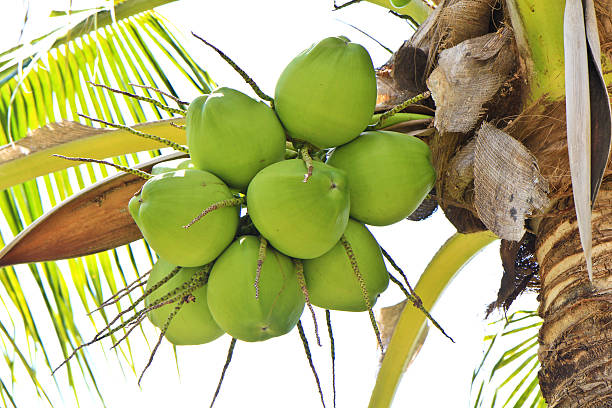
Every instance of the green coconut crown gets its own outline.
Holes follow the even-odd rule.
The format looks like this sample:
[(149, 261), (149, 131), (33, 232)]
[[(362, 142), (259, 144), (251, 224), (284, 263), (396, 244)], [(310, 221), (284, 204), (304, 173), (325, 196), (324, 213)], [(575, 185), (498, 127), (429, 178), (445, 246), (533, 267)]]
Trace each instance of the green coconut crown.
[[(192, 345), (208, 343), (221, 336), (224, 332), (216, 323), (211, 316), (207, 301), (207, 285), (205, 284), (191, 292), (191, 301), (184, 303), (179, 311), (173, 318), (165, 334), (166, 339), (176, 345)], [(145, 306), (149, 307), (158, 299), (178, 289), (184, 284), (189, 282), (196, 272), (200, 272), (204, 267), (194, 267), (192, 268), (182, 268), (176, 275), (145, 298)], [(160, 258), (153, 267), (147, 282), (146, 292), (164, 278), (169, 275), (176, 266)], [(149, 311), (147, 315), (150, 321), (157, 327), (162, 328), (166, 323), (169, 316), (177, 306), (174, 302)]]
[(279, 78), (275, 90), (275, 108), (281, 121), (292, 138), (306, 141), (320, 148), (328, 148), (346, 143), (358, 136), (368, 125), (374, 110), (377, 95), (376, 78), (371, 58), (365, 48), (358, 44), (350, 42), (346, 37), (329, 37), (315, 44), (300, 54), (289, 63)]
[(192, 161), (197, 168), (211, 172), (221, 178), (231, 187), (244, 190), (258, 171), (273, 163), (284, 159), (286, 137), (282, 126), (273, 110), (263, 102), (259, 102), (234, 89), (222, 87), (217, 89), (210, 94), (198, 97), (190, 105), (186, 114), (187, 143)]
[(257, 174), (248, 187), (247, 196), (247, 206), (250, 217), (257, 230), (279, 251), (291, 257), (305, 259), (314, 258), (322, 255), (334, 246), (346, 228), (349, 215), (349, 196), (347, 178), (343, 171), (315, 161), (312, 175), (306, 183), (303, 178), (308, 169), (303, 160), (294, 159), (279, 162), (267, 167)]
[(140, 193), (132, 198), (129, 203), (129, 210), (144, 237), (149, 244), (161, 257), (174, 264), (189, 267), (207, 264), (216, 258), (233, 240), (238, 226), (239, 208), (235, 207), (221, 208), (210, 213), (189, 228), (183, 228), (204, 210), (214, 203), (233, 198), (232, 193), (222, 180), (210, 173), (195, 169), (185, 169), (160, 174), (148, 180), (144, 185)]
[[(311, 303), (322, 308), (333, 310), (352, 311), (366, 311), (367, 307), (361, 288), (359, 280), (354, 271), (349, 258), (343, 245), (339, 242), (329, 251), (320, 257), (303, 261), (304, 273)], [(380, 248), (374, 237), (364, 225), (354, 220), (350, 219), (344, 235), (351, 247), (361, 276), (365, 285), (368, 296), (372, 307), (378, 296), (388, 287), (389, 279)]]
[(303, 311), (305, 300), (299, 285), (294, 264), (290, 258), (268, 247), (261, 270), (257, 297), (254, 283), (256, 275), (260, 242), (256, 236), (242, 236), (235, 240), (216, 261), (212, 269), (208, 283), (208, 304), (215, 321), (231, 336), (244, 341), (261, 341), (288, 333), (297, 323)]
[(363, 223), (377, 226), (390, 225), (407, 217), (417, 208), (433, 187), (436, 177), (429, 148), (426, 143), (415, 137), (391, 131), (371, 131), (362, 133), (356, 140), (337, 148), (326, 161), (330, 165), (344, 170), (348, 176), (350, 188), (351, 216)]

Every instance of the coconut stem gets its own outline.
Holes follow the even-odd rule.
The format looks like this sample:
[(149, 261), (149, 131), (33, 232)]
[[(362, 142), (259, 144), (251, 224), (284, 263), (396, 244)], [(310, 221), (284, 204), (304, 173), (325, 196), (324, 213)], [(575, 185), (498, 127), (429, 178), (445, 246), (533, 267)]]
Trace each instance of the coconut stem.
[(372, 305), (362, 274), (361, 274), (352, 248), (349, 242), (343, 234), (340, 241), (350, 262), (351, 266), (360, 286), (363, 298), (369, 314), (371, 323), (377, 339), (381, 352), (384, 352), (384, 350), (380, 333), (375, 317), (372, 310)]
[(79, 113), (78, 115), (84, 118), (86, 118), (92, 121), (104, 124), (111, 127), (124, 130), (137, 136), (153, 140), (166, 145), (176, 150), (181, 152), (188, 153), (188, 149), (181, 145), (168, 139), (145, 133), (137, 130), (125, 125), (117, 124), (98, 119)]
[[(132, 326), (126, 335), (114, 344), (113, 348), (117, 346), (121, 341), (127, 337), (134, 327), (133, 325), (137, 325), (147, 313), (166, 305), (174, 303), (183, 299), (187, 303), (196, 300), (192, 292), (207, 282), (207, 270), (204, 269), (195, 273), (191, 280), (178, 287), (157, 299), (148, 307), (135, 313), (132, 317), (115, 328), (111, 328), (112, 323), (116, 321), (116, 318), (100, 332), (95, 336), (93, 341), (98, 341), (108, 337), (124, 327)], [(120, 313), (120, 316), (126, 312), (125, 311)], [(105, 329), (109, 332), (104, 333)]]
[(91, 85), (95, 87), (99, 87), (110, 91), (114, 93), (121, 94), (140, 101), (147, 102), (167, 112), (184, 116), (186, 112), (185, 110), (170, 107), (152, 98), (142, 96), (131, 93), (126, 91), (120, 90), (101, 84), (97, 84), (90, 81), (86, 81)]
[(222, 51), (215, 46), (196, 34), (192, 32), (192, 35), (200, 40), (215, 51), (236, 71), (261, 99), (270, 102), (272, 108), (274, 108), (274, 102), (273, 98), (265, 94), (254, 81), (254, 80), (249, 77), (244, 70), (243, 70), (230, 58)]
[(123, 172), (135, 175), (146, 180), (147, 180), (153, 177), (152, 175), (143, 171), (115, 164), (107, 161), (88, 158), (74, 157), (70, 157), (57, 154), (53, 154), (52, 156), (58, 157), (66, 160), (75, 161), (95, 163), (102, 164), (113, 167)]
[(156, 88), (149, 85), (145, 85), (132, 83), (130, 83), (127, 85), (144, 89), (151, 90), (167, 97), (171, 99), (176, 103), (179, 105), (189, 105), (189, 103), (181, 100), (177, 97), (173, 95)]
[(130, 327), (129, 328), (125, 334), (118, 340), (112, 345), (111, 349), (112, 349), (116, 348), (119, 344), (127, 338), (135, 328), (139, 326), (146, 317), (146, 313), (140, 313), (135, 316), (135, 320), (131, 321), (126, 327)]
[(227, 370), (229, 366), (232, 359), (233, 354), (236, 342), (236, 338), (232, 338), (228, 351), (225, 364), (222, 371), (218, 384), (211, 402), (210, 408), (212, 408), (218, 395)]
[(285, 149), (285, 160), (295, 159), (298, 155), (299, 154), (295, 151), (291, 149)]
[(309, 295), (305, 280), (303, 269), (303, 265), (301, 261), (297, 259), (293, 259), (294, 263), (296, 267), (297, 278), (301, 290), (304, 295), (306, 303), (311, 313), (314, 325), (315, 334), (318, 346), (321, 346), (321, 344), (316, 317), (314, 310), (310, 301)]
[(52, 371), (52, 375), (64, 365), (81, 350), (86, 347), (91, 345), (99, 341), (111, 336), (115, 333), (123, 328), (131, 325), (133, 321), (141, 318), (142, 314), (139, 312), (125, 321), (117, 327), (111, 328), (112, 323), (110, 323), (94, 336), (92, 340), (79, 346), (61, 363)]
[[(140, 317), (137, 315), (132, 317), (118, 327), (109, 331), (110, 332), (106, 334), (98, 337), (102, 332), (99, 332), (94, 339), (86, 343), (82, 344), (75, 349), (74, 349), (72, 353), (53, 370), (51, 374), (53, 375), (64, 365), (68, 363), (79, 351), (88, 346), (93, 344), (98, 341), (102, 339), (110, 336), (117, 331), (126, 326), (132, 321)], [(101, 330), (104, 331), (109, 329), (109, 324)]]
[(309, 153), (309, 151), (307, 147), (303, 147), (300, 151), (302, 158), (305, 163), (307, 167), (307, 172), (304, 176), (303, 182), (305, 183), (309, 180), (312, 175), (313, 171), (313, 160)]
[(205, 216), (213, 211), (221, 208), (237, 206), (242, 204), (246, 201), (244, 197), (228, 199), (213, 204), (208, 207), (203, 211), (189, 223), (182, 227), (186, 229), (189, 228)]
[(169, 327), (172, 321), (176, 315), (181, 309), (184, 304), (187, 300), (186, 296), (180, 299), (179, 303), (175, 306), (174, 310), (170, 313), (162, 329), (159, 337), (157, 342), (154, 347), (149, 359), (146, 365), (140, 375), (138, 380), (138, 384), (140, 387), (140, 383), (146, 371), (150, 366), (165, 334)]
[(330, 341), (330, 347), (332, 367), (332, 376), (333, 398), (333, 407), (336, 408), (336, 386), (335, 363), (335, 346), (332, 328), (331, 317), (330, 310), (326, 309), (326, 319)]
[(320, 381), (314, 365), (308, 342), (300, 319), (297, 324), (298, 331), (304, 347), (305, 353), (314, 376), (318, 389), (323, 407), (325, 408), (324, 396), (322, 391)]
[(147, 282), (142, 280), (149, 275), (150, 275), (151, 271), (149, 271), (144, 274), (125, 287), (114, 294), (109, 298), (101, 303), (97, 308), (88, 313), (88, 316), (108, 306), (116, 303), (137, 288), (145, 285)]
[(262, 267), (265, 260), (266, 255), (267, 241), (263, 236), (260, 236), (260, 245), (258, 255), (257, 266), (255, 280), (254, 284), (255, 288), (255, 298), (258, 299), (259, 297), (259, 283)]
[(65, 364), (82, 349), (99, 341), (111, 336), (118, 331), (126, 327), (131, 326), (127, 334), (112, 346), (115, 347), (141, 322), (146, 313), (161, 306), (179, 301), (190, 301), (192, 292), (206, 282), (212, 263), (204, 266), (202, 270), (195, 273), (191, 280), (156, 300), (147, 308), (136, 313), (128, 319), (115, 327), (111, 327), (120, 317), (135, 309), (139, 303), (173, 277), (180, 271), (181, 267), (177, 266), (165, 277), (150, 288), (127, 309), (119, 313), (116, 317), (94, 336), (92, 340), (79, 346), (57, 367), (52, 371), (52, 375)]
[(147, 363), (139, 377), (138, 384), (139, 385), (146, 371), (151, 364), (165, 334), (174, 318), (181, 309), (185, 303), (193, 302), (195, 298), (192, 294), (194, 290), (203, 285), (207, 280), (212, 263), (208, 263), (203, 269), (196, 272), (187, 283), (181, 286), (187, 285), (187, 287), (181, 295), (180, 294), (178, 303), (173, 310), (168, 316), (161, 330), (160, 335)]
[(375, 130), (380, 128), (385, 120), (394, 115), (400, 112), (409, 106), (429, 97), (430, 97), (431, 93), (430, 91), (426, 91), (407, 100), (385, 112), (381, 115), (376, 123), (367, 127), (368, 130)]
[(405, 274), (386, 251), (380, 246), (381, 251), (386, 259), (391, 265), (403, 278), (407, 285), (410, 292), (407, 291), (399, 280), (394, 277), (389, 272), (389, 277), (395, 284), (399, 286), (406, 296), (413, 304), (416, 307), (423, 312), (428, 319), (440, 332), (454, 343), (454, 341), (445, 331), (436, 320), (432, 317), (428, 311), (423, 305), (422, 301), (416, 292), (414, 291), (409, 283)]
[[(392, 258), (386, 250), (379, 245), (379, 247), (383, 255), (386, 259), (391, 265), (402, 277), (407, 286), (410, 293), (416, 300), (420, 304), (422, 304), (420, 297), (415, 293), (407, 278), (407, 275), (403, 271)], [(418, 306), (415, 302), (415, 306), (419, 307)]]
[(120, 317), (133, 310), (148, 296), (171, 279), (181, 270), (181, 266), (177, 266), (165, 277), (158, 282), (150, 288), (140, 297), (134, 302), (125, 310), (121, 312), (104, 328), (94, 337), (94, 341), (98, 340), (105, 330), (110, 330), (111, 327)]

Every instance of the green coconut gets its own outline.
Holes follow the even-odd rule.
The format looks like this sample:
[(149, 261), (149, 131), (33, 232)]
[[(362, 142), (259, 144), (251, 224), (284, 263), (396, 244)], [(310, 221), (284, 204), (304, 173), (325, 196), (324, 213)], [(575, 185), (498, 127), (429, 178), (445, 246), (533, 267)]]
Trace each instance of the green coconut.
[(300, 288), (295, 267), (291, 259), (268, 246), (260, 274), (258, 298), (256, 296), (255, 281), (260, 243), (256, 236), (243, 236), (236, 239), (215, 262), (208, 281), (208, 305), (215, 320), (223, 330), (235, 338), (248, 342), (261, 341), (288, 333), (297, 323), (303, 311), (305, 300)]
[(340, 238), (346, 227), (349, 215), (349, 193), (346, 175), (343, 171), (315, 161), (312, 175), (307, 182), (303, 180), (308, 168), (302, 160), (295, 159), (279, 162), (267, 167), (258, 173), (249, 185), (247, 193), (247, 203), (248, 213), (257, 230), (279, 251), (291, 257), (305, 259), (314, 258), (322, 255), (333, 247)]
[(153, 175), (156, 175), (168, 172), (185, 169), (196, 168), (190, 158), (185, 157), (166, 161), (159, 163), (153, 166), (150, 173)]
[(279, 77), (275, 91), (275, 108), (281, 121), (292, 138), (306, 141), (320, 148), (328, 148), (346, 143), (358, 136), (367, 126), (374, 112), (377, 94), (376, 78), (371, 58), (364, 47), (349, 40), (345, 37), (329, 37), (313, 45), (291, 61)]
[(220, 208), (211, 212), (189, 228), (183, 228), (212, 204), (233, 198), (229, 189), (222, 180), (210, 173), (195, 169), (184, 169), (160, 174), (148, 180), (144, 185), (140, 193), (130, 200), (129, 210), (147, 242), (161, 257), (174, 264), (188, 267), (207, 264), (216, 258), (232, 241), (237, 229), (239, 217), (239, 207)]
[(391, 131), (368, 131), (360, 135), (357, 139), (336, 149), (327, 160), (327, 164), (345, 170), (350, 183), (351, 217), (366, 224), (381, 226), (392, 224), (407, 217), (417, 208), (433, 187), (436, 177), (429, 148), (426, 143), (415, 137)]
[(211, 172), (221, 178), (231, 187), (244, 190), (258, 171), (271, 164), (284, 159), (286, 134), (274, 111), (263, 102), (259, 102), (236, 90), (228, 88), (218, 88), (208, 96), (196, 98), (189, 107), (186, 114), (187, 143), (192, 161), (197, 168)]
[[(191, 292), (190, 300), (185, 302), (173, 318), (165, 334), (166, 338), (175, 345), (194, 345), (207, 343), (221, 336), (224, 332), (213, 319), (208, 307), (207, 296), (207, 285), (205, 284)], [(195, 273), (199, 272), (205, 267), (183, 268), (172, 278), (145, 298), (145, 307), (149, 307), (157, 300), (175, 291), (191, 280)], [(146, 285), (146, 292), (164, 278), (169, 275), (176, 266), (164, 260), (159, 258), (152, 270)], [(147, 313), (148, 318), (156, 327), (163, 328), (169, 316), (175, 309), (178, 303), (174, 302), (152, 310)]]
[[(367, 307), (359, 281), (353, 269), (349, 258), (342, 244), (339, 242), (329, 251), (320, 257), (303, 261), (304, 273), (311, 303), (322, 308), (333, 310), (352, 311), (366, 311)], [(387, 287), (389, 283), (389, 278), (379, 245), (367, 228), (363, 224), (350, 219), (344, 234), (351, 247), (366, 289), (372, 307), (377, 298)]]

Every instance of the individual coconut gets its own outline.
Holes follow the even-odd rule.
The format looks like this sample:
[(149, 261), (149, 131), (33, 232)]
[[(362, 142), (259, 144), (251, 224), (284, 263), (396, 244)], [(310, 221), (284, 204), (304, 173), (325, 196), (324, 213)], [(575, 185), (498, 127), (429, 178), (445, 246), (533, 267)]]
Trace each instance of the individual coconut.
[(355, 140), (334, 150), (327, 161), (329, 165), (342, 169), (346, 172), (350, 184), (351, 217), (366, 224), (379, 226), (390, 225), (407, 217), (417, 208), (433, 187), (436, 177), (429, 148), (426, 143), (415, 137), (391, 131), (369, 131), (363, 133)]
[(372, 61), (364, 47), (341, 36), (326, 38), (302, 52), (289, 63), (280, 76), (276, 85), (274, 102), (275, 109), (280, 119), (292, 138), (306, 141), (319, 148), (328, 148), (346, 143), (358, 136), (367, 126), (374, 112), (377, 94), (376, 79)]
[(186, 114), (186, 133), (190, 156), (196, 167), (211, 172), (221, 178), (231, 187), (244, 190), (258, 171), (271, 164), (284, 159), (286, 134), (273, 109), (261, 101), (257, 101), (234, 89), (223, 87), (217, 89), (210, 94), (198, 97), (190, 105)]
[(305, 301), (298, 282), (296, 270), (291, 259), (268, 246), (261, 270), (258, 285), (258, 298), (256, 294), (255, 282), (260, 244), (258, 237), (252, 236), (241, 236), (234, 241), (215, 262), (208, 281), (208, 304), (215, 321), (232, 337), (245, 341), (261, 341), (288, 333), (297, 323), (302, 313)]
[(187, 267), (207, 264), (216, 258), (232, 241), (237, 229), (239, 217), (239, 207), (225, 207), (213, 211), (187, 229), (183, 227), (188, 224), (204, 210), (213, 204), (233, 198), (229, 189), (222, 180), (210, 173), (195, 169), (188, 169), (163, 173), (148, 180), (139, 193), (131, 199), (128, 206), (131, 214), (147, 242), (161, 257), (174, 264)]
[[(165, 334), (166, 339), (176, 345), (194, 345), (207, 343), (216, 339), (224, 333), (211, 316), (207, 300), (207, 285), (204, 283), (190, 293), (189, 300), (184, 302), (179, 311), (174, 316)], [(181, 268), (177, 274), (145, 298), (145, 307), (150, 307), (157, 300), (180, 289), (183, 285), (189, 283), (196, 273), (201, 273), (205, 266), (199, 267)], [(169, 275), (176, 266), (159, 257), (153, 268), (147, 281), (145, 292)], [(177, 302), (173, 302), (154, 309), (146, 313), (149, 319), (157, 328), (163, 328), (168, 318), (177, 306)]]
[(389, 278), (379, 245), (367, 228), (363, 224), (350, 219), (344, 235), (351, 247), (359, 271), (360, 279), (355, 273), (349, 257), (343, 245), (339, 242), (329, 251), (320, 257), (303, 261), (304, 273), (310, 301), (313, 305), (332, 310), (353, 311), (364, 311), (368, 309), (359, 279), (363, 280), (371, 306), (373, 306), (377, 298), (387, 287), (389, 283)]
[(304, 183), (304, 176), (307, 172), (307, 167), (303, 160), (296, 159), (279, 162), (267, 167), (258, 173), (249, 185), (247, 192), (247, 203), (248, 213), (257, 230), (278, 250), (291, 257), (305, 259), (314, 258), (322, 255), (334, 246), (346, 228), (349, 215), (349, 192), (346, 175), (343, 171), (319, 162), (313, 162), (313, 171), (308, 181)]

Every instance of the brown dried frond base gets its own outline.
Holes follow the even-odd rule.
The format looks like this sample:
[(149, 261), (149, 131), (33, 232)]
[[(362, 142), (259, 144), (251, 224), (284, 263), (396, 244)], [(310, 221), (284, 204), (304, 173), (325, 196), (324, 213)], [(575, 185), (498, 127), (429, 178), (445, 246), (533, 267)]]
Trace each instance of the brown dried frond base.
[(535, 246), (536, 236), (528, 232), (526, 232), (521, 241), (514, 241), (502, 240), (500, 249), (500, 253), (504, 270), (496, 301), (492, 303), (487, 307), (486, 318), (496, 309), (502, 309), (507, 311), (516, 298), (524, 292), (530, 289), (535, 289), (539, 288), (539, 265), (535, 257)]

